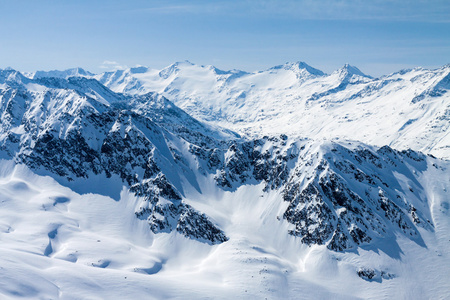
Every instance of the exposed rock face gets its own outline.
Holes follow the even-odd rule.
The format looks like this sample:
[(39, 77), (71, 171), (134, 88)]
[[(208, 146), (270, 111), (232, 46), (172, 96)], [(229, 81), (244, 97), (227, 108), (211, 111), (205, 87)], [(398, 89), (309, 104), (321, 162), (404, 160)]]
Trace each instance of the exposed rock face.
[[(2, 155), (37, 169), (43, 168), (58, 176), (71, 180), (104, 174), (107, 178), (117, 174), (134, 194), (142, 199), (135, 212), (137, 218), (146, 220), (154, 233), (176, 231), (189, 238), (212, 244), (225, 242), (229, 237), (204, 214), (185, 202), (180, 176), (212, 176), (219, 189), (233, 191), (242, 185), (264, 183), (266, 191), (272, 190), (280, 193), (280, 205), (283, 200), (289, 203), (283, 215), (284, 221), (290, 224), (289, 234), (299, 238), (305, 244), (325, 245), (331, 250), (342, 251), (401, 233), (420, 243), (417, 226), (433, 230), (421, 191), (422, 187), (414, 174), (429, 167), (427, 157), (413, 151), (400, 152), (387, 147), (377, 149), (357, 143), (317, 142), (299, 139), (293, 140), (284, 135), (251, 140), (238, 139), (237, 135), (209, 128), (192, 118), (165, 98), (154, 93), (132, 97), (114, 93), (95, 81), (83, 78), (41, 78), (33, 81), (25, 78), (27, 85), (17, 80), (0, 90), (0, 104), (3, 109), (1, 119), (0, 138)], [(408, 179), (402, 182), (396, 174)]]
[(233, 189), (243, 184), (264, 181), (267, 190), (280, 190), (284, 201), (290, 202), (282, 217), (294, 226), (289, 233), (300, 238), (304, 244), (325, 244), (330, 250), (341, 251), (369, 243), (373, 240), (393, 236), (394, 232), (399, 231), (420, 243), (420, 237), (415, 225), (419, 225), (429, 230), (433, 230), (433, 226), (425, 215), (418, 216), (414, 206), (408, 199), (414, 199), (415, 203), (427, 203), (418, 193), (413, 193), (414, 189), (422, 189), (419, 183), (413, 179), (411, 183), (414, 187), (404, 187), (394, 174), (400, 170), (409, 178), (414, 178), (411, 169), (419, 171), (427, 168), (426, 156), (412, 151), (398, 152), (386, 146), (377, 150), (358, 144), (349, 148), (337, 143), (315, 143), (308, 141), (293, 141), (281, 136), (240, 143), (232, 143), (218, 155), (218, 150), (200, 156), (207, 159), (213, 157), (217, 184), (226, 189)]
[(388, 280), (396, 277), (394, 276), (396, 275), (387, 272), (385, 271), (381, 271), (375, 270), (371, 268), (360, 268), (357, 272), (358, 276), (363, 279), (367, 281), (376, 281), (381, 282), (383, 279)]
[[(176, 150), (169, 145), (173, 139), (185, 144), (185, 140), (174, 135), (187, 136), (192, 140), (213, 140), (209, 138), (202, 138), (209, 130), (177, 108), (164, 98), (153, 94), (147, 94), (137, 99), (113, 93), (94, 80), (79, 78), (62, 79), (58, 78), (42, 78), (32, 82), (40, 85), (44, 92), (30, 92), (24, 85), (18, 85), (1, 91), (1, 104), (6, 106), (2, 119), (2, 149), (5, 154), (35, 169), (43, 168), (59, 176), (72, 180), (78, 177), (87, 178), (92, 175), (104, 174), (108, 178), (114, 174), (119, 176), (132, 192), (141, 197), (146, 205), (137, 209), (136, 216), (148, 220), (150, 228), (155, 233), (176, 230), (187, 237), (210, 243), (219, 243), (227, 240), (225, 234), (212, 223), (206, 216), (183, 202), (179, 191), (166, 178), (157, 163), (175, 165)], [(15, 131), (10, 128), (22, 129)], [(97, 99), (91, 98), (96, 95)]]

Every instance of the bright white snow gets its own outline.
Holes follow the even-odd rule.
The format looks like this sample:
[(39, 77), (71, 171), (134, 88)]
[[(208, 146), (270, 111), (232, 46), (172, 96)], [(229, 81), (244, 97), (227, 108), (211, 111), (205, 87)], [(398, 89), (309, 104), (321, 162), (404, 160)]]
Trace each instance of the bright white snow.
[[(293, 226), (282, 217), (288, 203), (283, 200), (279, 190), (264, 191), (264, 184), (245, 184), (230, 190), (219, 189), (212, 174), (205, 175), (181, 139), (172, 141), (187, 159), (185, 174), (176, 174), (170, 162), (162, 167), (166, 176), (183, 189), (183, 201), (205, 214), (229, 237), (229, 241), (214, 246), (187, 238), (176, 232), (152, 234), (146, 220), (137, 219), (134, 215), (142, 200), (130, 192), (117, 176), (107, 179), (101, 175), (68, 181), (43, 170), (33, 171), (4, 158), (0, 163), (0, 299), (11, 299), (198, 299), (450, 299), (450, 282), (446, 275), (450, 269), (450, 161), (443, 160), (433, 168), (434, 158), (427, 157), (427, 169), (414, 171), (414, 176), (408, 178), (393, 168), (392, 172), (403, 190), (408, 191), (414, 177), (422, 195), (409, 198), (434, 225), (432, 230), (417, 227), (424, 244), (420, 244), (402, 235), (344, 252), (333, 252), (322, 246), (308, 246), (286, 232)], [(441, 91), (449, 89), (449, 65), (436, 70), (413, 69), (374, 79), (348, 65), (328, 75), (303, 63), (287, 64), (259, 72), (222, 71), (210, 66), (199, 66), (185, 62), (174, 64), (162, 70), (153, 70), (143, 67), (95, 75), (80, 69), (31, 74), (27, 78), (15, 72), (0, 78), (0, 89), (5, 90), (14, 82), (22, 84), (37, 97), (24, 119), (34, 121), (42, 134), (47, 128), (57, 129), (56, 135), (62, 138), (83, 120), (76, 118), (67, 123), (61, 122), (60, 114), (73, 115), (82, 111), (102, 111), (118, 97), (88, 78), (95, 78), (114, 91), (136, 95), (154, 91), (161, 93), (190, 114), (214, 126), (221, 126), (253, 137), (283, 133), (293, 136), (308, 137), (312, 140), (353, 139), (380, 146), (387, 144), (396, 149), (412, 148), (443, 158), (450, 158), (450, 95)], [(167, 124), (182, 121), (209, 134), (208, 127), (187, 118), (181, 111), (156, 97), (136, 106), (140, 112), (154, 118), (166, 118)], [(18, 94), (12, 97), (16, 110), (6, 114), (7, 102), (2, 112), (3, 129), (26, 138), (26, 128), (11, 118), (24, 113), (27, 99)], [(81, 97), (68, 88), (45, 88), (29, 78), (47, 81), (49, 76), (62, 78), (71, 77), (69, 84), (82, 90), (90, 97)], [(83, 133), (90, 148), (100, 149), (102, 139), (93, 128), (88, 128)], [(311, 142), (312, 152), (320, 156), (331, 155), (327, 142)], [(365, 281), (356, 274), (362, 270), (374, 270), (374, 279)], [(156, 114), (160, 108), (173, 111), (173, 115)], [(111, 129), (124, 132), (128, 129), (118, 124)], [(308, 181), (306, 172), (300, 176), (302, 184)]]
[(196, 118), (253, 136), (284, 134), (321, 139), (341, 138), (358, 140), (366, 143), (380, 146), (387, 145), (400, 149), (410, 148), (444, 158), (450, 158), (450, 93), (440, 93), (440, 88), (448, 90), (450, 86), (450, 65), (432, 71), (420, 68), (403, 71), (379, 78), (374, 79), (365, 75), (357, 68), (347, 65), (331, 74), (327, 75), (303, 63), (290, 63), (263, 71), (252, 73), (247, 73), (240, 71), (222, 71), (210, 66), (201, 66), (186, 62), (172, 64), (164, 70), (142, 69), (138, 72), (131, 69), (99, 74), (94, 77), (116, 92), (139, 94), (154, 91), (162, 94), (181, 108)]
[[(187, 202), (208, 214), (227, 234), (231, 240), (222, 244), (212, 246), (185, 238), (176, 232), (153, 235), (148, 229), (148, 223), (133, 217), (138, 199), (123, 189), (118, 200), (98, 194), (79, 194), (47, 177), (38, 176), (25, 167), (3, 160), (0, 165), (0, 237), (2, 245), (0, 252), (0, 294), (3, 299), (19, 297), (45, 299), (132, 299), (138, 297), (161, 299), (228, 298), (317, 299), (378, 299), (382, 298), (411, 299), (444, 299), (450, 297), (450, 284), (445, 275), (450, 267), (449, 241), (450, 237), (450, 198), (447, 189), (450, 179), (449, 164), (445, 164), (445, 170), (431, 168), (420, 174), (429, 202), (435, 233), (418, 228), (427, 247), (421, 246), (403, 236), (396, 237), (399, 248), (388, 246), (396, 244), (384, 241), (380, 245), (367, 246), (345, 253), (330, 252), (323, 246), (305, 246), (297, 239), (287, 234), (288, 223), (279, 218), (285, 205), (276, 191), (262, 192), (263, 185), (244, 185), (232, 193), (218, 189), (211, 178), (203, 176), (201, 193), (191, 186), (185, 188)], [(371, 281), (362, 280), (356, 272), (362, 268), (374, 269), (378, 275)], [(118, 184), (114, 181), (103, 180), (104, 186)], [(382, 278), (381, 272), (389, 273), (389, 277)], [(88, 189), (89, 181), (84, 181), (84, 188)]]

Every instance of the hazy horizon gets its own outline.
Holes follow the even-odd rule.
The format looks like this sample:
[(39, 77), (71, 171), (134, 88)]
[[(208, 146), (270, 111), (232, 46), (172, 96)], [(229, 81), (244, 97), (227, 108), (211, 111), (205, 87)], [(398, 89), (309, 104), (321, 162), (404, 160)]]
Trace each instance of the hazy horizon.
[(27, 72), (39, 70), (60, 70), (78, 67), (97, 73), (109, 70), (140, 65), (161, 69), (177, 61), (187, 60), (200, 65), (213, 65), (221, 69), (239, 69), (251, 72), (265, 69), (288, 62), (302, 61), (329, 74), (347, 63), (359, 68), (368, 75), (381, 76), (406, 68), (416, 67), (435, 68), (450, 63), (450, 2), (441, 0), (428, 1), (414, 0), (405, 4), (400, 1), (379, 0), (368, 2), (354, 0), (332, 1), (291, 0), (280, 2), (268, 0), (260, 1), (150, 1), (136, 0), (124, 2), (116, 0), (91, 2), (83, 0), (74, 2), (40, 1), (0, 1), (0, 68), (10, 67)]

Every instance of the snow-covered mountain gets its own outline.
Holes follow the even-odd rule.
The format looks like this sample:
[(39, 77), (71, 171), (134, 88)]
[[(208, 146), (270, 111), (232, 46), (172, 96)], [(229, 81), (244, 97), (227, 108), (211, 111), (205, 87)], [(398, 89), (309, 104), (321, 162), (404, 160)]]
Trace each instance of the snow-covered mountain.
[(39, 71), (32, 73), (26, 75), (32, 79), (42, 78), (46, 77), (63, 78), (67, 78), (75, 76), (78, 77), (90, 77), (96, 75), (92, 73), (85, 70), (81, 68), (72, 68), (62, 71), (58, 70), (48, 71)]
[[(393, 145), (372, 145), (359, 141), (358, 131), (345, 133), (353, 140), (344, 139), (345, 126), (328, 139), (293, 130), (279, 114), (278, 130), (284, 127), (287, 134), (276, 134), (275, 114), (266, 113), (265, 120), (233, 119), (250, 113), (258, 101), (281, 111), (289, 106), (287, 98), (274, 104), (288, 89), (301, 92), (299, 98), (311, 115), (308, 120), (324, 120), (322, 113), (328, 109), (359, 108), (357, 101), (367, 100), (369, 109), (383, 101), (381, 81), (388, 87), (397, 75), (398, 90), (390, 92), (406, 95), (407, 85), (427, 82), (427, 88), (410, 100), (417, 109), (435, 109), (417, 117), (418, 125), (448, 104), (448, 67), (432, 71), (414, 69), (376, 80), (347, 65), (329, 76), (303, 63), (288, 64), (257, 73), (219, 70), (211, 66), (202, 67), (187, 63), (177, 63), (159, 72), (143, 67), (97, 75), (70, 71), (28, 76), (12, 69), (0, 70), (0, 158), (0, 236), (2, 243), (0, 262), (0, 295), (6, 298), (79, 299), (92, 297), (129, 299), (144, 295), (154, 298), (242, 298), (313, 299), (400, 298), (417, 299), (450, 297), (450, 288), (446, 275), (450, 265), (449, 241), (450, 161)], [(447, 148), (446, 133), (435, 130), (424, 143), (441, 138), (440, 155)], [(391, 120), (393, 108), (385, 109), (386, 118), (374, 124), (375, 131)], [(437, 126), (448, 128), (448, 119), (441, 118)], [(406, 133), (398, 134), (397, 142), (410, 137)], [(356, 93), (363, 95), (355, 98), (337, 99)], [(241, 98), (224, 98), (244, 92)], [(261, 133), (248, 135), (262, 125)]]
[(449, 139), (450, 97), (448, 91), (450, 87), (450, 65), (432, 71), (420, 68), (403, 71), (379, 78), (372, 78), (364, 74), (358, 68), (347, 65), (329, 75), (323, 73), (302, 62), (290, 63), (259, 72), (249, 73), (238, 71), (222, 71), (210, 66), (200, 66), (185, 62), (174, 64), (162, 70), (153, 70), (145, 68), (122, 70), (94, 76), (106, 86), (117, 92), (132, 94), (141, 94), (151, 91), (159, 92), (197, 119), (220, 125), (243, 134), (260, 137), (269, 134), (275, 135), (282, 134), (314, 138), (336, 138), (353, 139), (380, 146), (387, 145), (400, 149), (413, 149), (445, 158), (450, 158)]

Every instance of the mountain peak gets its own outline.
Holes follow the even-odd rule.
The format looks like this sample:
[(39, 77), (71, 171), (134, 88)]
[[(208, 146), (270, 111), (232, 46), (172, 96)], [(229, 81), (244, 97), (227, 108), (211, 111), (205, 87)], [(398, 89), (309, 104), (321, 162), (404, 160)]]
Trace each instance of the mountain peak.
[(218, 68), (212, 65), (201, 65), (201, 67), (212, 71), (217, 75), (229, 74), (230, 72), (231, 71), (226, 71)]
[(87, 71), (80, 67), (75, 67), (77, 68), (73, 68), (65, 71), (71, 71), (75, 74), (83, 75), (87, 76), (91, 76), (94, 75), (94, 74), (88, 71)]
[(33, 79), (47, 77), (66, 78), (76, 76), (76, 77), (80, 77), (93, 76), (94, 74), (83, 69), (84, 68), (77, 67), (75, 68), (70, 68), (62, 71), (60, 70), (42, 71), (38, 71), (34, 74)]
[(447, 64), (437, 69), (437, 70), (450, 71), (450, 63), (448, 64)]
[(159, 72), (159, 76), (165, 79), (166, 79), (172, 75), (173, 74), (179, 71), (180, 67), (185, 67), (194, 66), (194, 64), (187, 60), (186, 60), (182, 62), (176, 62), (167, 67), (163, 69)]
[(9, 82), (23, 83), (27, 81), (28, 79), (23, 74), (18, 71), (15, 70), (10, 67), (8, 67), (4, 69), (0, 69), (0, 83)]
[(314, 68), (302, 61), (299, 61), (295, 62), (286, 62), (285, 64), (276, 66), (269, 69), (270, 70), (280, 70), (278, 69), (290, 70), (296, 72), (300, 72), (304, 70), (313, 75), (319, 76), (323, 76), (324, 74), (323, 72), (319, 70)]
[(183, 60), (185, 61), (178, 61), (172, 64), (171, 66), (192, 66), (196, 65), (188, 60)]
[(337, 72), (342, 74), (351, 76), (355, 75), (364, 77), (369, 78), (373, 78), (370, 76), (365, 74), (355, 66), (351, 66), (350, 64), (346, 63), (343, 67), (338, 70), (337, 71)]
[(294, 66), (298, 68), (299, 69), (303, 69), (314, 75), (318, 76), (322, 76), (325, 75), (322, 71), (312, 67), (304, 62), (302, 61), (298, 61), (298, 62), (291, 64)]

